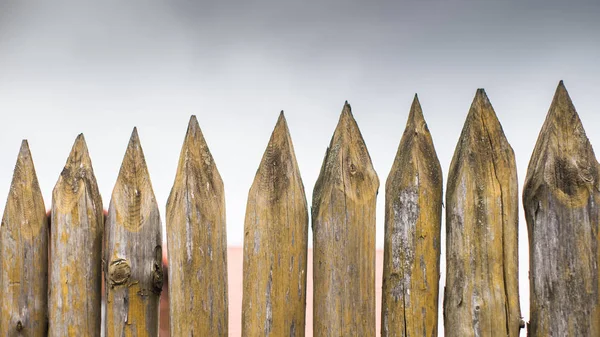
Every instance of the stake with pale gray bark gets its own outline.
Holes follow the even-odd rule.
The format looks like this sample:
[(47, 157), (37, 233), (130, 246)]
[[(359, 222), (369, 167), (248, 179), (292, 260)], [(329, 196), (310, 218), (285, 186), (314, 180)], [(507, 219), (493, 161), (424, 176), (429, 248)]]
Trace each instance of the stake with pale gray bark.
[(433, 142), (422, 112), (417, 96), (415, 95), (404, 133), (400, 142), (394, 162), (386, 183), (384, 259), (382, 298), (382, 313), (381, 336), (437, 336), (438, 320), (438, 303), (440, 268), (440, 239), (442, 203), (442, 173)]
[(47, 291), (48, 287), (47, 271), (48, 265), (48, 223), (44, 203), (27, 141), (23, 139), (14, 172), (0, 228), (0, 336), (28, 336), (41, 337), (46, 336), (48, 327)]
[(106, 222), (104, 269), (106, 292), (106, 337), (121, 336), (158, 336), (159, 301), (163, 281), (161, 235), (161, 224), (158, 208), (152, 188), (148, 171), (136, 129), (134, 127), (112, 195)]
[(104, 225), (103, 207), (84, 137), (81, 133), (77, 138), (53, 192), (53, 201), (51, 215), (51, 256), (49, 306), (49, 336), (100, 336), (101, 328), (101, 300), (102, 244)]
[(600, 198), (599, 168), (594, 152), (585, 132), (581, 121), (562, 81), (558, 87), (538, 139), (529, 164), (523, 195), (523, 201), (528, 228), (530, 259), (530, 304), (531, 320), (528, 326), (528, 336), (600, 336), (600, 299), (598, 265), (599, 259), (598, 241), (600, 214), (598, 206)]
[(279, 117), (249, 192), (245, 222), (243, 274), (242, 336), (304, 336), (305, 332), (306, 279), (308, 228), (308, 213), (305, 193), (287, 124), (282, 111)]
[(450, 166), (446, 196), (446, 281), (444, 303), (444, 317), (445, 337), (491, 336), (518, 336), (522, 324), (520, 314), (518, 286), (518, 186), (514, 153), (505, 136), (493, 109), (483, 89), (479, 89), (471, 106)]
[(312, 216), (314, 247), (313, 269), (314, 273), (314, 308), (313, 328), (315, 336), (374, 336), (376, 331), (375, 316), (375, 238), (376, 226), (375, 221), (376, 199), (379, 183), (377, 175), (373, 168), (369, 154), (357, 124), (352, 115), (350, 105), (346, 102), (324, 159), (320, 174), (313, 192)]
[(167, 234), (169, 269), (169, 287), (170, 331), (173, 336), (228, 336), (227, 250), (225, 202), (223, 183), (195, 116), (191, 116), (180, 156), (175, 181), (167, 203)]

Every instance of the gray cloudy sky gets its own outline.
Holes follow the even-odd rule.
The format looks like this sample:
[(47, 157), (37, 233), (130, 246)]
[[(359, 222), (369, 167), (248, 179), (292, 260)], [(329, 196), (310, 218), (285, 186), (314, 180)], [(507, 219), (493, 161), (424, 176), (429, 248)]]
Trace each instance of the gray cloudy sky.
[[(554, 1), (397, 1), (393, 2), (323, 1), (98, 1), (30, 1), (0, 0), (0, 158), (0, 197), (6, 198), (21, 138), (28, 138), (46, 204), (50, 208), (51, 192), (77, 134), (84, 132), (104, 202), (107, 206), (132, 127), (137, 125), (162, 215), (174, 177), (180, 149), (190, 114), (196, 114), (225, 183), (229, 245), (241, 245), (247, 193), (280, 110), (285, 110), (309, 201), (321, 162), (345, 100), (351, 104), (382, 183), (378, 201), (377, 244), (383, 246), (383, 187), (392, 163), (414, 93), (418, 92), (445, 175), (475, 90), (484, 86), (514, 149), (522, 186), (527, 164), (558, 81), (563, 78), (594, 146), (600, 144), (600, 133), (594, 131), (600, 123), (600, 2)], [(527, 246), (525, 221), (521, 216), (520, 233), (522, 310), (528, 319)]]

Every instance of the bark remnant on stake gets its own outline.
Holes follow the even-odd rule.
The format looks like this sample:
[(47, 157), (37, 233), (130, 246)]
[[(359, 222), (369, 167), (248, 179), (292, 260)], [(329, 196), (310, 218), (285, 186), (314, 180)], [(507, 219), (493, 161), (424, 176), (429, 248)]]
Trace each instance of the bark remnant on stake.
[(324, 159), (320, 174), (314, 189), (312, 208), (312, 216), (314, 247), (313, 273), (314, 283), (314, 313), (313, 324), (315, 336), (374, 336), (376, 331), (375, 314), (375, 266), (376, 198), (379, 185), (379, 180), (373, 168), (370, 156), (357, 124), (352, 115), (350, 105), (346, 102)]
[(43, 200), (27, 140), (23, 140), (14, 171), (13, 177), (0, 228), (0, 336), (46, 336), (48, 327), (47, 304), (47, 297), (48, 281), (47, 277), (48, 257), (48, 221)]
[(84, 138), (81, 133), (76, 140), (63, 170), (53, 191), (53, 201), (51, 215), (51, 258), (49, 304), (49, 336), (101, 336), (101, 286), (102, 264), (102, 244), (104, 225), (103, 205)]
[(600, 302), (598, 266), (599, 258), (598, 241), (600, 213), (598, 207), (600, 200), (599, 167), (594, 152), (579, 117), (562, 81), (558, 86), (529, 163), (523, 194), (523, 202), (528, 227), (530, 260), (530, 304), (531, 320), (528, 326), (528, 336), (600, 336)]
[(167, 203), (167, 235), (169, 267), (169, 279), (170, 331), (173, 336), (228, 336), (227, 258), (226, 222), (224, 188), (222, 180), (197, 121), (196, 116), (191, 116), (180, 156), (175, 181)]
[(134, 127), (112, 195), (106, 222), (104, 269), (106, 292), (106, 337), (119, 336), (158, 336), (159, 301), (163, 280), (161, 236), (161, 226), (158, 208), (152, 188), (148, 171), (136, 129)]
[(442, 172), (432, 139), (423, 115), (417, 96), (415, 95), (404, 133), (400, 142), (394, 162), (386, 183), (384, 259), (381, 326), (382, 336), (437, 336), (438, 320), (438, 303), (440, 268), (440, 247), (442, 200)]
[(518, 336), (521, 325), (518, 288), (518, 186), (514, 153), (505, 136), (494, 111), (483, 89), (479, 89), (472, 104), (455, 151), (450, 168), (446, 196), (446, 281), (444, 303), (444, 319), (445, 335), (449, 337), (456, 336)]
[(242, 336), (304, 336), (305, 332), (306, 278), (308, 231), (308, 213), (306, 197), (292, 142), (283, 112), (281, 112), (249, 192), (245, 222), (243, 274)]

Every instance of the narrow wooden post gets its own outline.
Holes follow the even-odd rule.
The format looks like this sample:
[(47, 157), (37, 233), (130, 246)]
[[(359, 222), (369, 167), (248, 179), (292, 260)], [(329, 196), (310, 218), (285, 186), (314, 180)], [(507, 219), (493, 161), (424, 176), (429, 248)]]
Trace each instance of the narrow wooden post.
[(530, 259), (530, 304), (531, 320), (528, 326), (528, 336), (600, 336), (600, 299), (598, 265), (599, 259), (599, 243), (600, 198), (599, 167), (591, 145), (587, 137), (580, 119), (562, 81), (560, 81), (531, 158), (528, 169), (523, 194), (523, 201), (528, 228)]
[(382, 336), (437, 336), (438, 320), (438, 303), (440, 268), (440, 247), (442, 200), (442, 173), (435, 149), (416, 94), (415, 96), (404, 133), (400, 142), (394, 162), (386, 183), (384, 262), (382, 296)]
[(167, 236), (169, 268), (170, 330), (172, 336), (228, 336), (227, 261), (227, 251), (225, 201), (223, 183), (195, 116), (191, 116), (181, 152), (175, 181), (167, 203)]
[(30, 151), (27, 141), (23, 139), (15, 168), (12, 181), (0, 228), (0, 336), (27, 336), (42, 337), (47, 335), (48, 321), (47, 293), (48, 285), (47, 273), (48, 263), (48, 226), (46, 212)]
[(373, 168), (369, 154), (357, 124), (352, 115), (350, 105), (346, 102), (324, 159), (320, 174), (313, 191), (312, 218), (314, 237), (314, 255), (313, 259), (314, 281), (314, 312), (313, 324), (315, 336), (374, 336), (376, 331), (375, 314), (375, 238), (376, 226), (375, 222), (376, 198), (379, 185), (379, 180)]
[(134, 127), (112, 195), (106, 222), (105, 256), (106, 314), (106, 336), (158, 336), (159, 316), (159, 300), (163, 282), (161, 236), (161, 224), (158, 208), (152, 188), (149, 175), (136, 129)]
[(305, 329), (306, 279), (308, 228), (308, 214), (306, 197), (287, 124), (282, 111), (280, 115), (249, 192), (245, 222), (243, 273), (242, 336), (304, 336)]
[(518, 287), (518, 252), (517, 248), (518, 218), (518, 188), (514, 153), (505, 136), (493, 109), (483, 89), (479, 89), (472, 104), (453, 157), (449, 173), (446, 197), (446, 221), (447, 247), (446, 282), (444, 304), (444, 316), (445, 336), (508, 336), (517, 337), (521, 326)]
[(84, 137), (81, 133), (77, 138), (53, 192), (53, 197), (50, 245), (52, 254), (51, 258), (49, 302), (49, 336), (100, 336), (101, 328), (101, 300), (102, 242), (104, 226), (103, 207)]

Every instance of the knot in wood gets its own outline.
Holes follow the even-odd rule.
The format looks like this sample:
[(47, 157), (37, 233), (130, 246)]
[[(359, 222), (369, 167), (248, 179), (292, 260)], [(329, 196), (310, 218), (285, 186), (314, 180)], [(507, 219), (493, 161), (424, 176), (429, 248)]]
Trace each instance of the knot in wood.
[(153, 292), (157, 294), (160, 294), (162, 290), (163, 284), (163, 272), (162, 267), (159, 263), (155, 261), (154, 263), (153, 272)]
[(131, 268), (128, 261), (125, 259), (118, 259), (111, 262), (108, 269), (109, 277), (112, 286), (124, 284), (127, 282), (130, 277), (131, 273)]
[(16, 330), (19, 332), (23, 330), (23, 326), (21, 321), (18, 321), (16, 325)]
[(161, 293), (163, 285), (163, 280), (162, 257), (162, 248), (160, 245), (155, 247), (155, 258), (153, 263), (152, 284), (153, 287), (152, 292), (158, 295)]
[(351, 176), (352, 175), (356, 174), (357, 170), (356, 166), (352, 163), (351, 162), (349, 167), (350, 171)]

